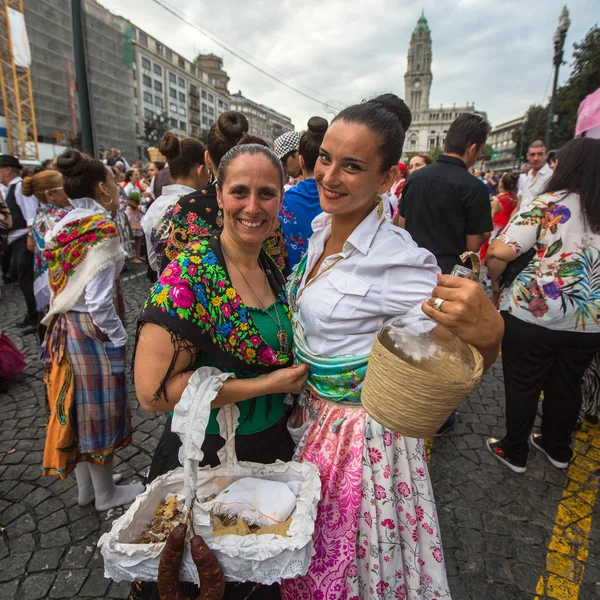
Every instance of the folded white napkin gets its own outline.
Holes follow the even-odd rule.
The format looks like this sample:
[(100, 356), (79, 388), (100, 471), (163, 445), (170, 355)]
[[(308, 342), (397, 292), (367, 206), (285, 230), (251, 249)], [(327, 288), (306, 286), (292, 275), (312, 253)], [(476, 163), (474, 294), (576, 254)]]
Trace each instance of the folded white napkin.
[(296, 496), (286, 483), (251, 477), (244, 477), (234, 482), (210, 501), (205, 503), (204, 507), (216, 515), (224, 515), (235, 518), (240, 518), (250, 525), (255, 525), (263, 527), (283, 522), (287, 520), (296, 506)]

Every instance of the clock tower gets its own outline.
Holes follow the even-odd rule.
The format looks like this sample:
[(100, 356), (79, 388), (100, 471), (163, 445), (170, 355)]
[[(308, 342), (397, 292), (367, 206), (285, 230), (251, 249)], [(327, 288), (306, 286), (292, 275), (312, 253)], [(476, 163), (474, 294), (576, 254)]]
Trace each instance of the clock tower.
[(404, 77), (405, 81), (405, 89), (404, 98), (415, 117), (415, 113), (429, 110), (429, 102), (432, 79), (431, 65), (432, 57), (432, 44), (429, 26), (423, 12), (417, 23), (412, 35), (408, 54), (407, 69)]

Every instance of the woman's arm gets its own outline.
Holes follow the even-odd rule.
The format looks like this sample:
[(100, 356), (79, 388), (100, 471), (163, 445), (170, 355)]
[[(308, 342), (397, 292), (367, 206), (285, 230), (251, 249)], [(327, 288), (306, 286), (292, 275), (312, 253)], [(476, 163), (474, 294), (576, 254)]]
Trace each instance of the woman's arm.
[[(176, 346), (169, 331), (153, 323), (145, 323), (141, 329), (136, 349), (134, 371), (136, 393), (141, 406), (148, 411), (172, 411), (180, 398), (194, 372), (190, 367), (194, 357), (180, 347)], [(304, 365), (295, 365), (269, 374), (247, 379), (227, 379), (212, 404), (213, 408), (239, 402), (267, 394), (300, 392), (308, 375), (308, 367)], [(177, 357), (164, 387), (165, 392), (155, 397), (176, 353)]]
[(516, 259), (518, 256), (517, 252), (510, 246), (501, 240), (496, 239), (491, 243), (486, 256), (486, 265), (488, 269), (488, 273), (492, 281), (497, 280), (505, 270), (508, 263)]
[(497, 196), (494, 196), (491, 200), (491, 202), (492, 218), (502, 210), (502, 205), (500, 201), (498, 200)]

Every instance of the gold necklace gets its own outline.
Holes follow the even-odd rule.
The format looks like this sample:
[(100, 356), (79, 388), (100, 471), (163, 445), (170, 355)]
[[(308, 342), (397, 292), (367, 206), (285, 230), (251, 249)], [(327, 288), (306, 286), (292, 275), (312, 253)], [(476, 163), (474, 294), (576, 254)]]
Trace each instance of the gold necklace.
[[(268, 307), (265, 307), (264, 303), (258, 295), (246, 277), (243, 272), (235, 262), (221, 242), (221, 247), (225, 254), (236, 268), (253, 294), (268, 316), (278, 328), (277, 338), (282, 352), (287, 354), (289, 350), (289, 341), (287, 333), (282, 326), (279, 314), (277, 310), (277, 297), (276, 295), (274, 304), (277, 321), (273, 318), (269, 311)], [(266, 274), (261, 267), (266, 282), (269, 289), (271, 288)]]

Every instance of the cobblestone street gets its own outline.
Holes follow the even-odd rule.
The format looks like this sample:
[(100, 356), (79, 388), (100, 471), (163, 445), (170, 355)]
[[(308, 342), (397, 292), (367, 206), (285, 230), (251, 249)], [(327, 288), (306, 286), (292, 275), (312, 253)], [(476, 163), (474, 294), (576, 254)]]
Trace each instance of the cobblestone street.
[[(516, 600), (552, 598), (563, 600), (589, 600), (600, 597), (600, 519), (597, 502), (600, 428), (586, 426), (576, 434), (577, 455), (567, 471), (558, 471), (537, 451), (531, 451), (527, 474), (517, 476), (499, 464), (485, 449), (485, 437), (503, 435), (503, 394), (502, 369), (499, 360), (461, 407), (456, 426), (449, 434), (431, 442), (430, 462), (453, 600)], [(93, 507), (78, 507), (74, 476), (63, 481), (39, 476), (45, 433), (43, 374), (37, 359), (38, 345), (35, 335), (21, 336), (16, 323), (22, 319), (23, 298), (15, 285), (3, 287), (0, 302), (0, 328), (25, 352), (28, 364), (24, 373), (8, 384), (0, 384), (0, 524), (4, 529), (0, 542), (0, 600), (52, 598), (126, 598), (130, 584), (118, 584), (104, 578), (102, 558), (96, 548), (96, 541), (123, 509), (97, 513)], [(133, 444), (117, 452), (116, 471), (123, 473), (125, 482), (143, 479), (160, 436), (165, 417), (144, 412), (139, 408), (130, 382), (130, 399), (135, 429)], [(131, 351), (136, 317), (150, 287), (143, 273), (127, 272), (123, 280)]]

